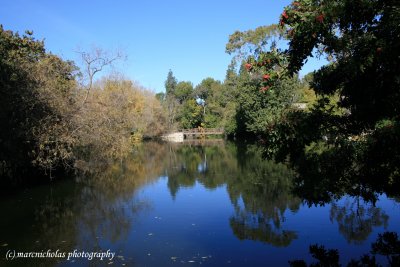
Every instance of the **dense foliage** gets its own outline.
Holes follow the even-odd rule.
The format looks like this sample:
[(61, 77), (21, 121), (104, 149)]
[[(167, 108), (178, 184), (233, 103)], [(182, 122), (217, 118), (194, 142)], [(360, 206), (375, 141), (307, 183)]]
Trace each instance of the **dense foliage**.
[[(269, 92), (280, 89), (282, 81), (296, 75), (310, 56), (326, 57), (329, 63), (307, 77), (310, 87), (317, 94), (317, 102), (307, 110), (289, 110), (283, 113), (279, 121), (266, 131), (262, 137), (265, 148), (266, 155), (282, 161), (288, 160), (297, 171), (294, 192), (305, 200), (309, 205), (330, 203), (346, 194), (362, 198), (373, 203), (377, 200), (380, 193), (398, 196), (400, 185), (400, 135), (399, 111), (400, 103), (400, 5), (398, 1), (369, 0), (356, 1), (344, 0), (323, 1), (318, 0), (301, 0), (293, 2), (285, 8), (280, 17), (279, 25), (288, 41), (288, 47), (278, 47), (273, 43), (269, 49), (264, 45), (270, 38), (270, 32), (265, 32), (265, 39), (249, 38), (258, 31), (249, 31), (241, 34), (235, 33), (232, 37), (228, 52), (235, 51), (245, 45), (255, 46), (243, 65), (252, 76), (263, 77), (257, 85), (258, 90)], [(318, 246), (311, 246), (310, 251), (319, 262), (309, 266), (339, 266), (339, 255), (333, 250), (328, 251)], [(377, 266), (374, 257), (366, 256), (358, 261), (354, 260), (347, 266)], [(393, 266), (398, 266), (398, 247), (391, 255), (396, 255), (388, 262)], [(379, 245), (374, 245), (372, 253), (388, 256), (387, 252), (375, 250)], [(292, 262), (292, 266), (308, 266), (304, 261)], [(384, 242), (385, 237), (394, 239), (387, 234), (379, 237), (377, 244)], [(340, 219), (344, 214), (338, 209), (337, 215)], [(372, 223), (384, 223), (378, 220)], [(397, 235), (395, 241), (397, 247)]]
[(72, 62), (66, 62), (55, 56), (45, 52), (43, 42), (34, 40), (29, 32), (22, 36), (5, 30), (0, 26), (0, 87), (1, 91), (0, 118), (2, 129), (0, 133), (0, 175), (3, 182), (17, 183), (24, 176), (34, 176), (34, 170), (36, 166), (51, 171), (51, 167), (70, 157), (71, 151), (70, 147), (71, 143), (63, 133), (65, 128), (66, 132), (70, 126), (66, 119), (71, 111), (70, 106), (74, 104), (73, 90), (75, 85), (74, 74), (76, 69)]
[(285, 113), (281, 120), (268, 130), (263, 137), (267, 154), (282, 160), (289, 158), (299, 173), (300, 190), (307, 192), (315, 186), (316, 181), (329, 186), (327, 198), (356, 190), (365, 192), (365, 197), (372, 198), (370, 187), (380, 179), (382, 191), (391, 192), (398, 190), (400, 154), (398, 148), (400, 143), (399, 136), (400, 75), (399, 77), (400, 9), (397, 1), (348, 1), (344, 0), (328, 1), (303, 0), (294, 2), (285, 8), (280, 18), (279, 26), (286, 32), (284, 37), (288, 39), (288, 49), (283, 49), (272, 45), (270, 49), (258, 50), (251, 54), (244, 65), (251, 75), (264, 78), (258, 85), (259, 90), (270, 92), (278, 89), (282, 81), (296, 74), (301, 68), (307, 58), (313, 55), (325, 56), (330, 60), (329, 64), (319, 69), (309, 78), (310, 86), (318, 96), (318, 101), (307, 112), (296, 110)]
[[(104, 57), (100, 50), (96, 51), (86, 67), (89, 71), (87, 84), (80, 85), (80, 77), (84, 76), (72, 61), (64, 61), (59, 57), (45, 51), (44, 42), (35, 40), (30, 31), (23, 35), (5, 30), (0, 26), (0, 121), (1, 125), (0, 138), (0, 183), (6, 185), (17, 185), (23, 182), (34, 182), (37, 176), (41, 181), (45, 177), (54, 177), (57, 171), (84, 166), (88, 160), (94, 157), (105, 159), (122, 155), (129, 150), (132, 133), (135, 137), (159, 135), (162, 131), (165, 120), (159, 102), (152, 93), (119, 76), (110, 76), (96, 83), (93, 76), (104, 67), (104, 59), (100, 66), (93, 66), (97, 59)], [(83, 53), (85, 59), (89, 58), (89, 53)]]

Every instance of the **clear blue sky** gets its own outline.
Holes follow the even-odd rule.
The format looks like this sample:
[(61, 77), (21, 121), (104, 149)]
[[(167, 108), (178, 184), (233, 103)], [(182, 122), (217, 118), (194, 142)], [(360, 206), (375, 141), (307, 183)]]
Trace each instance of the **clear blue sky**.
[[(119, 65), (119, 71), (129, 78), (137, 81), (144, 86), (157, 92), (164, 91), (164, 82), (170, 68), (179, 81), (190, 81), (195, 85), (208, 76), (223, 81), (231, 57), (225, 53), (225, 45), (230, 34), (237, 30), (246, 30), (277, 22), (284, 6), (289, 4), (290, 0), (211, 0), (156, 0), (99, 0), (95, 1), (75, 0), (1, 0), (0, 21), (5, 29), (22, 33), (26, 30), (33, 30), (36, 39), (44, 39), (47, 50), (66, 59), (78, 61), (78, 56), (74, 51), (79, 47), (84, 50), (88, 50), (94, 45), (109, 50), (122, 49), (127, 57), (127, 61)], [(312, 61), (303, 72), (305, 73), (314, 68), (316, 63)]]

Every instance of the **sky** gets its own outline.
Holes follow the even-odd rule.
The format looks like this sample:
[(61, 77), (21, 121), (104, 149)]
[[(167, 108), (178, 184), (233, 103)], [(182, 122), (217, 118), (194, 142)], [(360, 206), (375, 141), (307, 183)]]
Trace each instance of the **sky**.
[[(116, 64), (116, 69), (126, 77), (136, 81), (143, 86), (156, 92), (165, 91), (164, 85), (169, 69), (179, 81), (191, 81), (195, 87), (203, 79), (209, 77), (223, 81), (232, 56), (225, 53), (225, 46), (230, 35), (237, 30), (242, 31), (278, 22), (284, 7), (292, 2), (288, 0), (133, 0), (35, 0), (1, 0), (0, 23), (5, 29), (23, 33), (27, 30), (33, 30), (35, 39), (44, 40), (47, 51), (60, 56), (66, 60), (73, 60), (79, 65), (79, 56), (76, 51), (90, 51), (94, 46), (109, 51), (122, 51), (127, 59)], [(312, 59), (302, 71), (304, 75), (322, 64)]]

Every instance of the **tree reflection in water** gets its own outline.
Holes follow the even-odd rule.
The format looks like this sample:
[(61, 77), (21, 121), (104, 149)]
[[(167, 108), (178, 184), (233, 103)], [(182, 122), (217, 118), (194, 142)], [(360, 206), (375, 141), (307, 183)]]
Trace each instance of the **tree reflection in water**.
[(365, 202), (358, 197), (351, 198), (349, 197), (345, 199), (344, 203), (334, 202), (331, 204), (330, 221), (336, 220), (339, 226), (339, 231), (349, 243), (353, 243), (360, 244), (367, 239), (372, 232), (374, 227), (378, 227), (383, 225), (386, 229), (387, 227), (389, 216), (385, 214), (382, 210), (371, 203)]
[(235, 235), (240, 239), (246, 239), (262, 241), (280, 247), (287, 247), (297, 236), (296, 232), (291, 230), (283, 229), (282, 224), (285, 220), (285, 212), (289, 209), (293, 212), (297, 212), (302, 201), (291, 194), (292, 181), (294, 174), (285, 165), (267, 161), (262, 158), (262, 151), (255, 146), (248, 146), (250, 147), (240, 149), (238, 154), (239, 168), (236, 177), (227, 183), (227, 187), (232, 203), (235, 208), (235, 213), (230, 220), (230, 224)]
[[(46, 192), (39, 192), (40, 197), (34, 195), (35, 202), (28, 200), (22, 205), (18, 203), (6, 203), (1, 207), (5, 214), (18, 214), (13, 219), (0, 221), (0, 229), (16, 229), (16, 231), (1, 232), (2, 239), (14, 247), (27, 251), (40, 249), (44, 247), (57, 248), (68, 251), (78, 248), (95, 251), (106, 250), (110, 247), (110, 243), (117, 243), (134, 232), (136, 216), (152, 206), (149, 203), (135, 197), (139, 188), (146, 184), (158, 181), (159, 177), (166, 177), (168, 190), (172, 198), (175, 198), (181, 188), (190, 187), (200, 184), (207, 189), (226, 188), (233, 210), (231, 215), (226, 219), (234, 235), (241, 240), (253, 240), (270, 244), (277, 247), (287, 247), (295, 240), (300, 237), (294, 229), (288, 228), (286, 221), (288, 214), (298, 212), (302, 204), (315, 205), (331, 205), (330, 220), (338, 223), (340, 232), (349, 243), (362, 243), (373, 232), (374, 228), (388, 225), (389, 217), (372, 202), (365, 201), (360, 195), (365, 196), (365, 191), (375, 194), (366, 183), (352, 183), (352, 192), (343, 197), (345, 185), (349, 187), (351, 183), (347, 180), (344, 187), (338, 185), (331, 187), (330, 175), (323, 179), (317, 172), (314, 176), (300, 176), (285, 165), (264, 159), (260, 148), (254, 145), (239, 145), (229, 143), (209, 146), (147, 143), (134, 147), (131, 155), (106, 165), (87, 162), (90, 173), (77, 178), (78, 183), (69, 182), (54, 189), (47, 187)], [(23, 221), (34, 221), (32, 227), (26, 227)]]
[[(134, 228), (135, 217), (143, 210), (151, 208), (147, 202), (133, 197), (138, 188), (147, 183), (156, 180), (162, 171), (161, 163), (167, 152), (158, 144), (148, 144), (135, 147), (131, 155), (107, 165), (87, 162), (89, 172), (77, 178), (78, 182), (66, 181), (53, 185), (34, 188), (8, 201), (0, 202), (1, 211), (14, 215), (0, 220), (0, 234), (2, 241), (7, 243), (7, 247), (0, 247), (0, 252), (4, 255), (3, 250), (8, 247), (17, 249), (21, 251), (41, 251), (48, 248), (61, 251), (71, 251), (78, 249), (89, 251), (106, 251), (111, 247), (103, 241), (112, 242), (126, 238), (129, 231)], [(27, 258), (16, 261), (8, 261), (6, 266), (53, 266), (58, 262), (66, 259), (49, 258), (45, 261)], [(95, 259), (90, 263), (96, 265)], [(0, 259), (1, 266), (4, 259)], [(87, 264), (84, 258), (82, 263)]]
[[(228, 142), (225, 146), (170, 145), (167, 165), (168, 181), (168, 187), (173, 198), (175, 197), (181, 187), (193, 187), (197, 182), (210, 189), (225, 185), (235, 211), (229, 222), (233, 232), (240, 240), (249, 239), (268, 243), (282, 248), (287, 246), (298, 237), (295, 231), (283, 228), (282, 224), (285, 220), (285, 212), (297, 212), (302, 203), (319, 206), (331, 203), (330, 220), (338, 223), (340, 232), (349, 243), (359, 244), (366, 240), (375, 227), (386, 226), (389, 218), (381, 209), (375, 206), (376, 193), (363, 185), (352, 184), (350, 196), (345, 197), (346, 202), (338, 201), (345, 193), (344, 187), (332, 186), (334, 180), (327, 178), (322, 179), (320, 175), (300, 176), (292, 171), (285, 164), (264, 160), (261, 149), (255, 145), (236, 145)], [(308, 168), (307, 173), (311, 173), (313, 168)]]
[[(145, 209), (151, 208), (151, 205), (145, 201), (134, 198), (135, 192), (143, 185), (156, 180), (162, 171), (161, 163), (166, 152), (163, 147), (156, 143), (149, 143), (135, 146), (131, 155), (115, 162), (105, 168), (100, 168), (91, 170), (91, 178), (84, 180), (85, 187), (80, 195), (79, 203), (85, 203), (80, 216), (79, 224), (82, 241), (85, 247), (93, 246), (93, 249), (101, 249), (99, 240), (104, 238), (112, 242), (122, 240), (128, 236), (128, 232), (134, 228), (132, 224), (136, 214)], [(97, 244), (93, 244), (93, 240), (97, 240)]]
[[(297, 211), (301, 203), (300, 199), (291, 194), (292, 181), (294, 173), (283, 164), (278, 164), (271, 161), (267, 161), (262, 158), (262, 150), (253, 145), (239, 147), (231, 143), (227, 143), (226, 146), (175, 146), (170, 150), (173, 155), (167, 158), (171, 159), (168, 170), (168, 187), (174, 199), (180, 187), (193, 187), (197, 182), (210, 189), (225, 185), (235, 210), (229, 222), (233, 232), (240, 239), (257, 240), (281, 247), (288, 246), (297, 236), (294, 231), (283, 229), (282, 224), (285, 219), (284, 214), (289, 209), (293, 212)], [(243, 205), (238, 204), (243, 201)]]

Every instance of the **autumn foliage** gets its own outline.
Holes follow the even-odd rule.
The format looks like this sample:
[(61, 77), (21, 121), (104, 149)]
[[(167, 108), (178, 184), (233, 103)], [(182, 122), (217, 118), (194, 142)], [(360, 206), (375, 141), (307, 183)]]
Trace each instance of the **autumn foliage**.
[(124, 156), (131, 146), (132, 137), (157, 136), (163, 130), (164, 118), (160, 103), (152, 92), (129, 80), (117, 75), (107, 77), (90, 85), (90, 92), (87, 85), (79, 83), (82, 74), (73, 61), (65, 61), (55, 55), (46, 52), (44, 42), (35, 40), (30, 31), (23, 35), (5, 30), (0, 25), (0, 121), (1, 125), (0, 138), (0, 184), (8, 185), (17, 185), (26, 181), (30, 182), (47, 177), (53, 178), (63, 171), (74, 169), (95, 158), (101, 159), (104, 163), (113, 158)]

